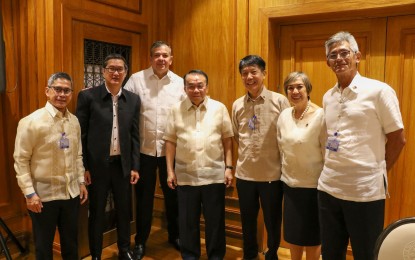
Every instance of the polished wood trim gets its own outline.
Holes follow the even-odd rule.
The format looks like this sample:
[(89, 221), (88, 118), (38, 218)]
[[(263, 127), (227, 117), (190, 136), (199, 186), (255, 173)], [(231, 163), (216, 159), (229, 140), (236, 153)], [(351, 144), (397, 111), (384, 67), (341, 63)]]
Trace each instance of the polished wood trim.
[(111, 6), (116, 7), (120, 9), (125, 9), (125, 10), (140, 14), (142, 13), (142, 0), (117, 0), (89, 0), (105, 4)]

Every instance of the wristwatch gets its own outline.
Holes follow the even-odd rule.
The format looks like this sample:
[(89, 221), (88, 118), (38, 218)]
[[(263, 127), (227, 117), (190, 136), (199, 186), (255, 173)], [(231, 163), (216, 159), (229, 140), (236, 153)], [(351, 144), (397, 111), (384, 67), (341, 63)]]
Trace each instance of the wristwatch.
[(24, 196), (29, 199), (33, 197), (36, 193), (34, 191), (33, 193), (26, 195)]
[(233, 170), (235, 168), (232, 166), (227, 165), (226, 164), (225, 169), (229, 169)]

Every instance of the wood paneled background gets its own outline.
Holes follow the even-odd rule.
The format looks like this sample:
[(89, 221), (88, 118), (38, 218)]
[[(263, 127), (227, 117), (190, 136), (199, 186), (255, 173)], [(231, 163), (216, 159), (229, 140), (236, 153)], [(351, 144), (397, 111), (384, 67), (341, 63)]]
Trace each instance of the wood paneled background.
[[(403, 217), (415, 215), (415, 195), (413, 189), (415, 182), (415, 144), (414, 109), (410, 100), (414, 95), (414, 66), (415, 4), (409, 0), (387, 0), (367, 1), (347, 0), (339, 2), (324, 0), (162, 0), (156, 1), (124, 0), (2, 0), (3, 35), (6, 48), (6, 91), (0, 94), (0, 215), (18, 237), (26, 239), (31, 238), (31, 228), (23, 197), (16, 182), (12, 156), (17, 123), (19, 119), (45, 104), (46, 100), (44, 90), (48, 76), (53, 72), (62, 70), (72, 74), (75, 84), (74, 98), (70, 106), (72, 112), (75, 106), (77, 93), (83, 88), (83, 39), (88, 38), (133, 46), (131, 73), (148, 67), (149, 45), (156, 40), (165, 40), (171, 43), (174, 57), (172, 68), (179, 76), (194, 68), (205, 70), (209, 77), (209, 95), (225, 104), (230, 110), (234, 100), (245, 93), (238, 71), (239, 60), (247, 54), (259, 54), (267, 61), (268, 71), (266, 84), (272, 90), (278, 91), (286, 74), (293, 70), (303, 70), (310, 75), (314, 88), (312, 98), (317, 103), (321, 103), (322, 93), (335, 83), (335, 79), (325, 64), (324, 41), (332, 34), (339, 30), (349, 30), (357, 36), (364, 58), (360, 70), (362, 74), (388, 82), (396, 91), (400, 100), (405, 126), (407, 144), (397, 164), (389, 174), (389, 191), (392, 197), (387, 200), (386, 224)], [(226, 224), (228, 243), (241, 246), (241, 232), (236, 189), (231, 188), (227, 190)], [(154, 225), (163, 225), (162, 193), (157, 189)], [(259, 222), (259, 241), (263, 246), (265, 233), (263, 223)]]

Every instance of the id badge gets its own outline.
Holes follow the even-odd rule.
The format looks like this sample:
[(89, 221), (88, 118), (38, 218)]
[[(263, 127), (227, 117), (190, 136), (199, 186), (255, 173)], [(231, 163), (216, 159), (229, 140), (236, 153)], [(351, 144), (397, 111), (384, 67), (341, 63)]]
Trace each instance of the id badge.
[(58, 143), (59, 144), (59, 148), (61, 149), (65, 149), (69, 148), (69, 140), (70, 139), (66, 138), (66, 134), (64, 133), (62, 133), (62, 135)]
[(337, 152), (339, 147), (339, 140), (337, 138), (337, 134), (336, 132), (334, 136), (329, 136), (327, 140), (326, 149), (327, 149), (331, 151)]

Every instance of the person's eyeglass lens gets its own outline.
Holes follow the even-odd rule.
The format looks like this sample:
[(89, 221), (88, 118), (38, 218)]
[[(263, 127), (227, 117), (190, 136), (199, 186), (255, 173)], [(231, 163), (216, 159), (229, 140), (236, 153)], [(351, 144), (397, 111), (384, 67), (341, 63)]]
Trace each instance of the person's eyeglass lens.
[(340, 58), (345, 59), (349, 57), (351, 52), (350, 50), (343, 50), (337, 53), (336, 52), (332, 53), (329, 54), (328, 57), (329, 60), (336, 60), (340, 55)]
[(62, 93), (66, 95), (68, 95), (72, 93), (73, 91), (73, 89), (60, 87), (54, 86), (49, 86), (49, 88), (52, 88), (55, 92), (55, 93), (59, 94), (63, 94)]
[(125, 72), (125, 68), (121, 67), (115, 68), (117, 67), (107, 67), (109, 68), (105, 68), (109, 73), (113, 73), (118, 72), (120, 74)]

